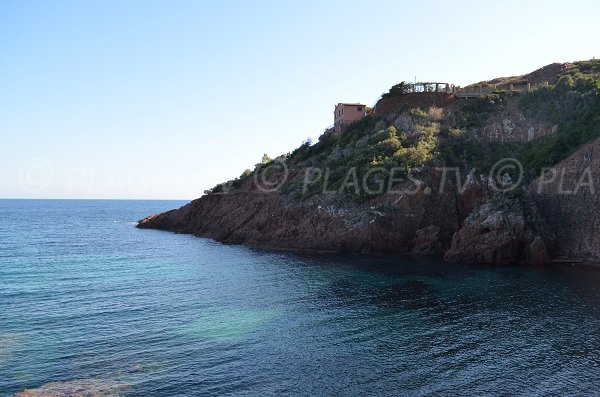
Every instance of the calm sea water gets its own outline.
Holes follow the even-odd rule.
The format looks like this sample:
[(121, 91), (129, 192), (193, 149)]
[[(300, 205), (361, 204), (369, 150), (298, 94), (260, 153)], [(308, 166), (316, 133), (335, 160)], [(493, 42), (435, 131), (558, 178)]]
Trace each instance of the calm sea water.
[(134, 229), (135, 221), (149, 214), (179, 206), (178, 202), (136, 201), (54, 201), (0, 200), (0, 397), (59, 381), (64, 388), (79, 386), (125, 396), (282, 395), (329, 396), (402, 395), (598, 395), (600, 391), (600, 268), (591, 267), (492, 267), (452, 265), (433, 260), (325, 255), (302, 255), (255, 250), (172, 233)]

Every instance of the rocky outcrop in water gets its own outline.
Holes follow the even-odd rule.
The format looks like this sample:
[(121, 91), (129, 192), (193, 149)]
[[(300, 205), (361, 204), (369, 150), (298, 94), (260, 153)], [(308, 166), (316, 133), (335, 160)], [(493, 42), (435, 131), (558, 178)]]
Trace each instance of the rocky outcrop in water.
[(546, 247), (545, 240), (549, 240), (550, 236), (546, 233), (533, 204), (523, 200), (516, 200), (508, 198), (499, 194), (468, 216), (460, 229), (453, 237), (451, 247), (444, 256), (445, 261), (452, 262), (496, 264), (525, 263), (530, 264), (544, 264), (550, 262), (550, 256)]
[(487, 199), (488, 192), (478, 183), (470, 183), (460, 195), (451, 183), (441, 192), (431, 188), (440, 186), (440, 172), (434, 171), (428, 177), (428, 183), (410, 194), (388, 193), (362, 204), (357, 204), (337, 195), (319, 195), (307, 200), (295, 200), (276, 193), (266, 194), (253, 190), (224, 194), (208, 194), (178, 209), (147, 217), (139, 222), (138, 227), (159, 229), (192, 234), (217, 240), (225, 243), (284, 249), (345, 252), (381, 252), (427, 254), (440, 254), (449, 247), (453, 235), (459, 228), (463, 219), (476, 207)]

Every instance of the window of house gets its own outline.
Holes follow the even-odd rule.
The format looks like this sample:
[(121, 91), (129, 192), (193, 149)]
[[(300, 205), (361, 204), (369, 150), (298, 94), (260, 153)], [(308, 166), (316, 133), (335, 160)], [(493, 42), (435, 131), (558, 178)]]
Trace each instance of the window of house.
[(358, 106), (357, 109), (357, 111), (362, 111), (363, 110), (362, 106)]

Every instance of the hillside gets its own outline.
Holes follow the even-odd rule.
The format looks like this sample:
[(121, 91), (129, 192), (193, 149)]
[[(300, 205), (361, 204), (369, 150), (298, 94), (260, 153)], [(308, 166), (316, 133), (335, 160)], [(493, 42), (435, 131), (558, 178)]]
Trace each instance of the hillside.
[[(496, 84), (495, 91), (476, 99), (459, 99), (450, 93), (398, 93), (392, 90), (380, 100), (371, 114), (347, 127), (340, 135), (326, 130), (315, 144), (305, 143), (295, 150), (272, 160), (265, 157), (253, 170), (247, 170), (238, 178), (216, 186), (199, 199), (179, 209), (140, 220), (139, 226), (189, 233), (229, 243), (288, 249), (370, 252), (387, 252), (444, 255), (450, 261), (500, 263), (542, 263), (559, 255), (598, 257), (598, 250), (580, 249), (570, 240), (583, 239), (582, 233), (595, 234), (597, 222), (566, 235), (561, 232), (564, 219), (553, 215), (553, 206), (558, 206), (576, 222), (577, 212), (568, 209), (577, 199), (554, 200), (562, 191), (545, 192), (543, 197), (531, 190), (546, 167), (562, 167), (566, 160), (571, 169), (576, 168), (586, 144), (600, 137), (600, 61), (591, 60), (566, 64), (552, 64), (526, 75), (490, 80), (484, 84)], [(532, 83), (531, 92), (506, 89), (507, 84)], [(591, 195), (588, 186), (575, 193)]]

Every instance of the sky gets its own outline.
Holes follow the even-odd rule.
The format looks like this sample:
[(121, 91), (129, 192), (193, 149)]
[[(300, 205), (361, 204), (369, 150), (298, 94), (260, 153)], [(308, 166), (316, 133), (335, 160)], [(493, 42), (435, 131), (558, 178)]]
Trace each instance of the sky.
[(333, 121), (333, 108), (337, 102), (361, 102), (371, 106), (389, 87), (401, 81), (441, 81), (462, 85), (501, 76), (525, 74), (552, 62), (567, 62), (599, 57), (600, 1), (450, 1), (229, 1), (130, 1), (124, 0), (48, 1), (4, 0), (0, 2), (0, 198), (193, 199), (220, 182), (234, 178), (260, 161), (264, 152), (273, 157), (293, 150), (309, 137), (314, 141)]

